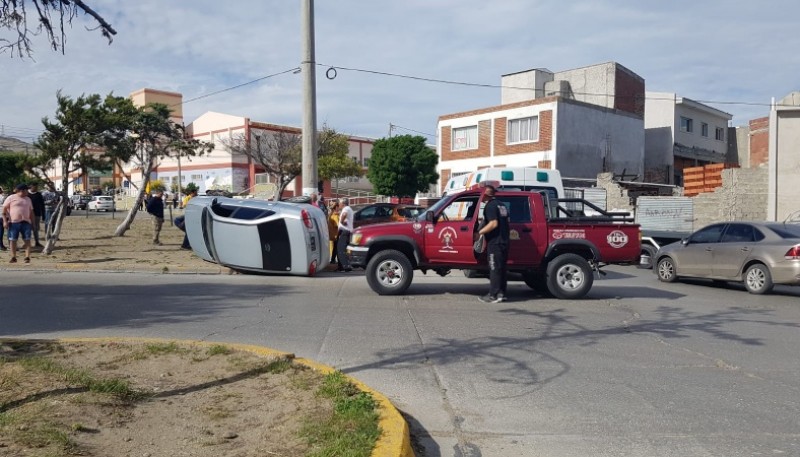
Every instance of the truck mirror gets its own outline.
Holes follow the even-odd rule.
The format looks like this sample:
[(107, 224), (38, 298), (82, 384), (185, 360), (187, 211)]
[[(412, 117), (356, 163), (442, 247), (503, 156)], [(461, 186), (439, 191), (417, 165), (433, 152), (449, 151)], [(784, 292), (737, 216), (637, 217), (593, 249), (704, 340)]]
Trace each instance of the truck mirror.
[(427, 211), (425, 214), (425, 218), (427, 222), (429, 222), (433, 223), (434, 221), (434, 216), (433, 211)]

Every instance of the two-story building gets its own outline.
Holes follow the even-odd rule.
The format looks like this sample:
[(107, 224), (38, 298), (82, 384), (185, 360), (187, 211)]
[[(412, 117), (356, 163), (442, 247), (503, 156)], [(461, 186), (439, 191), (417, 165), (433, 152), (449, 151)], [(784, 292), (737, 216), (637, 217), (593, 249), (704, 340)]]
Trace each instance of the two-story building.
[(645, 129), (645, 181), (651, 182), (682, 185), (682, 172), (684, 168), (699, 166), (712, 163), (725, 163), (728, 150), (728, 122), (732, 119), (732, 115), (707, 105), (673, 93), (647, 91), (646, 97), (644, 123)]
[(440, 159), (437, 169), (440, 176), (440, 189), (452, 177), (489, 166), (556, 168), (566, 177), (594, 179), (599, 172), (608, 171), (627, 176), (641, 176), (644, 169), (644, 79), (618, 63), (610, 62), (556, 73), (543, 69), (535, 69), (501, 76), (501, 105), (439, 116), (437, 152)]

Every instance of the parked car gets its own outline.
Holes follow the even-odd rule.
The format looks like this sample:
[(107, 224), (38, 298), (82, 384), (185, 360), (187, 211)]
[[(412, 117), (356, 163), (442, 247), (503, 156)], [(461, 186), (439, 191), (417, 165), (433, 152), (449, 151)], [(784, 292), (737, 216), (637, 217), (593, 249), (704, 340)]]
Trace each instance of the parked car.
[(712, 224), (697, 231), (682, 241), (665, 246), (657, 251), (654, 271), (662, 282), (673, 282), (680, 278), (704, 278), (720, 281), (742, 282), (751, 294), (764, 294), (770, 292), (775, 284), (800, 285), (800, 225), (774, 222), (731, 222)]
[(380, 223), (405, 221), (413, 219), (425, 211), (424, 207), (414, 205), (387, 203), (376, 203), (357, 208), (354, 213), (354, 227), (359, 227), (365, 225)]
[(320, 209), (308, 204), (208, 196), (198, 196), (188, 202), (185, 215), (185, 229), (194, 253), (205, 260), (239, 270), (311, 276), (328, 265), (330, 260), (327, 218)]
[(116, 211), (114, 197), (102, 195), (97, 196), (92, 196), (86, 207), (88, 211), (109, 211), (113, 212)]
[(92, 200), (92, 195), (87, 195), (75, 194), (70, 197), (70, 200), (74, 209), (79, 210), (84, 210), (87, 208), (87, 204)]

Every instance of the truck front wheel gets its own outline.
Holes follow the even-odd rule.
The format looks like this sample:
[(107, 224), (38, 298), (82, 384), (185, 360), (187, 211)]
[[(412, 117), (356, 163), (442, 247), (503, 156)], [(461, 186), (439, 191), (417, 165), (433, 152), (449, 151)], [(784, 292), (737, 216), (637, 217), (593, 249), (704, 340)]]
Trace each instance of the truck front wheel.
[(547, 267), (547, 285), (550, 292), (556, 297), (562, 299), (576, 299), (584, 297), (589, 291), (593, 284), (594, 277), (590, 266), (586, 259), (576, 254), (561, 254), (552, 260)]
[(410, 261), (402, 252), (395, 250), (386, 250), (377, 253), (371, 258), (366, 267), (366, 273), (367, 281), (372, 290), (380, 295), (400, 295), (404, 293), (411, 284), (413, 277), (413, 269)]

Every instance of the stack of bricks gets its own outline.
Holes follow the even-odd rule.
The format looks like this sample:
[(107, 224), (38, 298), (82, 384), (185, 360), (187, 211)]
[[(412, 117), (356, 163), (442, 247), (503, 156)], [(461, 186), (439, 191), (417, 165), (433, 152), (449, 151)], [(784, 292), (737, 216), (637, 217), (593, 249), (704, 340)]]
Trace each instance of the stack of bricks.
[(683, 171), (684, 175), (684, 195), (689, 196), (693, 196), (705, 192), (713, 192), (723, 184), (722, 179), (722, 170), (737, 167), (735, 164), (716, 163), (698, 167), (685, 168)]

